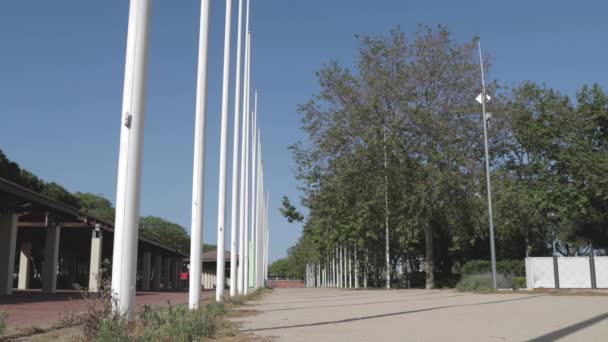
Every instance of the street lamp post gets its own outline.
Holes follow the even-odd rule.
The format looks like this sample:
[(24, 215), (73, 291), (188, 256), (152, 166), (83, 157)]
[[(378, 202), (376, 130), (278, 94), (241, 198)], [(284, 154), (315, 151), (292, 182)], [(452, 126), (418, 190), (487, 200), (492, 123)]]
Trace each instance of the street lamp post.
[(552, 226), (552, 253), (553, 261), (554, 281), (555, 289), (560, 289), (559, 278), (559, 274), (557, 254), (556, 247), (556, 225), (557, 215), (554, 211), (547, 213), (547, 215), (551, 222)]
[(487, 196), (489, 220), (490, 241), (491, 257), (492, 285), (494, 290), (497, 290), (496, 262), (495, 250), (494, 231), (493, 218), (490, 171), (488, 142), (487, 125), (486, 102), (491, 99), (486, 93), (482, 54), (481, 49), (480, 42), (478, 42), (481, 73), (482, 87), (482, 93), (477, 97), (477, 101), (482, 104), (482, 118), (484, 138), (485, 156), (485, 162), (487, 186)]

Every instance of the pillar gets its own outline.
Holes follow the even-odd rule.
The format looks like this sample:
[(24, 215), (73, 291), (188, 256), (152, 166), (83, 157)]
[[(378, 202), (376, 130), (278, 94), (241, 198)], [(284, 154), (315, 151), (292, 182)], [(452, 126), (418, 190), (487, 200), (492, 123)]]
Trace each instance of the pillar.
[(173, 289), (177, 290), (181, 290), (181, 259), (179, 258), (175, 258), (173, 264)]
[(163, 261), (164, 261), (163, 273), (163, 289), (167, 290), (171, 288), (171, 279), (172, 281), (171, 272), (171, 258), (169, 257), (165, 257)]
[(161, 255), (156, 255), (155, 258), (154, 268), (153, 289), (155, 291), (159, 291), (160, 289), (160, 280), (162, 271), (161, 270), (162, 266), (161, 265), (162, 259)]
[(151, 251), (147, 250), (146, 249), (143, 253), (143, 272), (142, 287), (142, 291), (148, 291), (150, 290), (151, 268)]
[(89, 283), (88, 287), (90, 292), (99, 292), (99, 283), (101, 276), (100, 270), (101, 270), (102, 239), (102, 233), (98, 224), (92, 232), (91, 245), (90, 258), (89, 279)]
[(19, 267), (18, 289), (29, 289), (30, 271), (31, 249), (31, 242), (27, 241), (22, 241), (21, 243)]
[(13, 284), (14, 262), (16, 248), (17, 226), (17, 215), (10, 212), (8, 213), (0, 213), (0, 294), (5, 295), (10, 295), (12, 292)]
[(42, 277), (42, 291), (45, 293), (56, 293), (57, 276), (60, 232), (60, 226), (54, 226), (52, 227), (47, 227), (46, 230), (44, 258)]

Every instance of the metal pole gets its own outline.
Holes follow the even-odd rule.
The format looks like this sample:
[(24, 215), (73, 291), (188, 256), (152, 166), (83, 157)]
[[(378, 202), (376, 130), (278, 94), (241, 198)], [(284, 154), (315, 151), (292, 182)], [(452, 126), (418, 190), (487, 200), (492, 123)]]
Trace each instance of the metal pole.
[(557, 255), (556, 250), (556, 240), (555, 227), (555, 223), (553, 223), (553, 228), (552, 232), (553, 238), (553, 257), (554, 277), (554, 281), (555, 289), (559, 289), (560, 288), (559, 277), (559, 272)]
[[(246, 120), (247, 123), (245, 128), (247, 129), (245, 137), (246, 138), (245, 159), (245, 194), (244, 217), (244, 252), (243, 275), (243, 294), (248, 294), (249, 268), (249, 209), (250, 205), (249, 194), (250, 187), (249, 186), (249, 170), (250, 162), (249, 164), (250, 152), (249, 145), (250, 141), (249, 136), (251, 124), (250, 115), (247, 111)], [(247, 103), (247, 108), (250, 108)]]
[(591, 283), (591, 288), (593, 289), (597, 289), (596, 273), (595, 266), (594, 252), (593, 247), (592, 247), (590, 251), (589, 258), (590, 269)]
[[(252, 134), (252, 174), (251, 179), (252, 185), (251, 208), (252, 212), (251, 217), (251, 239), (253, 247), (252, 249), (253, 255), (253, 262), (255, 263), (256, 257), (256, 225), (257, 203), (257, 185), (256, 181), (257, 171), (257, 134), (257, 92), (256, 90), (254, 101), (253, 121)], [(253, 286), (255, 287), (256, 281), (255, 269), (255, 264), (252, 265), (253, 277), (251, 280), (253, 282)]]
[(189, 309), (196, 309), (199, 307), (201, 287), (202, 261), (203, 227), (205, 159), (205, 138), (207, 91), (209, 30), (210, 0), (202, 0), (201, 5), (198, 62), (195, 126), (194, 153), (193, 166), (193, 178), (191, 224), (191, 245), (189, 279)]
[(118, 314), (125, 315), (127, 319), (132, 320), (134, 316), (139, 220), (142, 158), (148, 55), (151, 6), (151, 0), (130, 0), (124, 84), (117, 186), (115, 227), (113, 255), (112, 289), (113, 297), (113, 311)]
[(485, 157), (485, 161), (487, 185), (487, 196), (489, 220), (490, 238), (491, 260), (492, 282), (493, 289), (496, 290), (497, 288), (496, 263), (494, 233), (493, 216), (491, 186), (490, 166), (489, 161), (489, 153), (488, 142), (487, 125), (486, 110), (485, 106), (486, 100), (486, 94), (484, 73), (482, 53), (480, 43), (478, 42), (480, 62), (482, 85), (482, 90), (481, 99), (483, 115), (482, 119), (484, 136)]
[(241, 74), (242, 38), (243, 0), (239, 0), (238, 17), (237, 50), (235, 92), (234, 125), (233, 132), (233, 149), (232, 172), (231, 199), (231, 249), (230, 272), (230, 297), (236, 296), (237, 292), (237, 231), (238, 221), (237, 217), (238, 205), (238, 196), (239, 156), (240, 119)]
[(219, 167), (218, 219), (217, 238), (217, 263), (216, 273), (217, 277), (216, 296), (216, 301), (223, 300), (225, 284), (225, 229), (226, 217), (227, 167), (228, 122), (230, 69), (230, 49), (232, 0), (226, 0), (225, 27), (223, 75), (222, 100), (221, 127)]
[(248, 141), (249, 121), (248, 117), (249, 113), (249, 76), (248, 72), (249, 68), (249, 49), (250, 35), (248, 31), (250, 2), (251, 1), (247, 0), (246, 23), (245, 52), (244, 66), (243, 105), (242, 111), (243, 123), (241, 151), (240, 208), (240, 219), (239, 252), (238, 293), (243, 295), (245, 286), (245, 273), (247, 268), (245, 258), (246, 250), (248, 249), (246, 236), (247, 234), (247, 212), (248, 200), (247, 196), (248, 164), (248, 151), (247, 147)]

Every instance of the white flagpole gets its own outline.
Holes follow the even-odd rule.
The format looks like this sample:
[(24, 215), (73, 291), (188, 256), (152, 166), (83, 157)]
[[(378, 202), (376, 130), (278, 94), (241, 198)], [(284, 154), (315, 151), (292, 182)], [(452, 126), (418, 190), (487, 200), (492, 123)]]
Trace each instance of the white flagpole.
[(205, 156), (205, 139), (207, 84), (208, 58), (209, 32), (210, 0), (202, 0), (201, 5), (198, 62), (195, 125), (194, 153), (193, 166), (193, 178), (191, 220), (191, 245), (189, 279), (189, 309), (196, 309), (199, 307), (201, 287), (203, 230), (204, 196)]
[(113, 312), (125, 315), (131, 321), (134, 317), (139, 219), (142, 163), (147, 73), (151, 4), (151, 0), (130, 0), (124, 84), (117, 186), (115, 229), (114, 237), (112, 286), (113, 300)]
[(238, 205), (238, 187), (239, 165), (239, 145), (240, 123), (241, 70), (242, 42), (242, 19), (243, 0), (239, 0), (238, 19), (237, 50), (236, 68), (235, 95), (234, 121), (233, 136), (233, 149), (231, 199), (231, 249), (230, 272), (230, 297), (236, 296), (237, 292), (237, 230), (238, 221), (237, 217)]
[(268, 193), (267, 192), (266, 203), (265, 224), (265, 246), (264, 267), (265, 271), (264, 276), (264, 280), (265, 282), (268, 278), (268, 268), (269, 236), (268, 216), (269, 212), (269, 198), (270, 194)]
[[(256, 184), (257, 176), (257, 115), (257, 103), (258, 93), (256, 90), (254, 101), (253, 121), (252, 132), (252, 177), (251, 175), (252, 189), (251, 204), (252, 208), (251, 223), (251, 240), (253, 244), (253, 253), (252, 257), (254, 263), (256, 259), (256, 231), (257, 197), (257, 182)], [(253, 287), (255, 287), (256, 280), (255, 269), (256, 269), (255, 264), (252, 264), (253, 276), (252, 280), (253, 282)]]
[(223, 85), (222, 94), (221, 133), (219, 167), (219, 183), (218, 206), (217, 253), (217, 264), (216, 273), (217, 277), (216, 296), (216, 301), (223, 300), (225, 284), (225, 225), (226, 217), (227, 167), (228, 122), (229, 98), (230, 66), (230, 49), (232, 0), (226, 0), (225, 28), (224, 51)]
[(250, 200), (249, 196), (250, 192), (249, 175), (250, 165), (253, 169), (253, 164), (250, 160), (251, 154), (250, 156), (251, 145), (250, 137), (252, 122), (252, 116), (250, 110), (250, 103), (249, 99), (250, 93), (250, 82), (251, 56), (250, 52), (251, 42), (251, 33), (248, 31), (247, 41), (248, 41), (246, 54), (247, 58), (247, 64), (246, 68), (247, 72), (247, 89), (246, 93), (247, 103), (247, 127), (246, 156), (245, 194), (246, 205), (245, 206), (245, 235), (244, 239), (245, 243), (245, 253), (244, 251), (245, 258), (243, 266), (243, 287), (244, 285), (243, 293), (248, 295), (249, 283), (249, 227), (250, 222), (249, 220)]
[(259, 126), (257, 129), (257, 185), (256, 212), (256, 249), (255, 260), (256, 288), (260, 288), (260, 258), (261, 248), (262, 248), (260, 239), (261, 235), (261, 215), (263, 202), (262, 193), (262, 176), (261, 141), (261, 134)]
[(246, 193), (247, 188), (246, 183), (248, 176), (248, 168), (247, 161), (248, 151), (247, 147), (248, 139), (249, 121), (248, 117), (249, 113), (249, 97), (250, 93), (249, 88), (249, 45), (250, 41), (249, 24), (249, 18), (250, 0), (247, 0), (245, 45), (244, 72), (243, 97), (243, 106), (242, 110), (243, 124), (241, 148), (240, 203), (240, 217), (239, 254), (238, 277), (238, 294), (244, 294), (246, 265), (245, 254), (248, 247), (246, 237), (247, 229), (247, 218), (246, 210), (248, 201)]

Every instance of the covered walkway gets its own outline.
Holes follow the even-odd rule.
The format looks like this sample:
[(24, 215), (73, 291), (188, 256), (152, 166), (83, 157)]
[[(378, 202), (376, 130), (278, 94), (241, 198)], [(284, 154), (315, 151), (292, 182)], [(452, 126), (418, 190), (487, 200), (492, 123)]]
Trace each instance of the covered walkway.
[[(98, 279), (103, 272), (111, 275), (111, 263), (113, 244), (113, 225), (85, 213), (0, 177), (0, 296), (12, 294), (14, 290), (39, 289), (42, 293), (53, 294), (59, 289), (71, 290), (75, 288), (87, 289), (94, 292), (99, 289)], [(181, 278), (181, 273), (186, 270), (183, 261), (185, 254), (148, 239), (140, 238), (138, 245), (137, 289), (145, 291), (154, 290), (180, 290), (185, 287)]]

